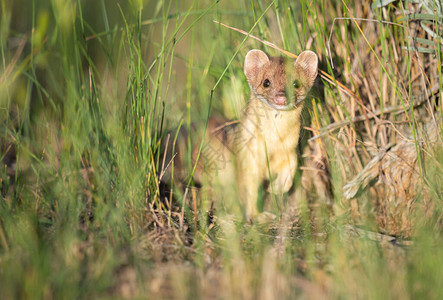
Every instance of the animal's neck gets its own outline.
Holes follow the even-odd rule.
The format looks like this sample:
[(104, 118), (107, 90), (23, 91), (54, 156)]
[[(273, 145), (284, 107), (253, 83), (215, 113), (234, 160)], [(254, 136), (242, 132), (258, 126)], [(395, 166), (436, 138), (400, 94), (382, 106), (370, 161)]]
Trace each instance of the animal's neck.
[(243, 118), (251, 119), (252, 122), (260, 124), (267, 127), (278, 126), (280, 130), (288, 130), (298, 128), (300, 127), (301, 112), (303, 107), (301, 105), (291, 110), (277, 110), (271, 107), (259, 99), (252, 92), (251, 96), (246, 113)]

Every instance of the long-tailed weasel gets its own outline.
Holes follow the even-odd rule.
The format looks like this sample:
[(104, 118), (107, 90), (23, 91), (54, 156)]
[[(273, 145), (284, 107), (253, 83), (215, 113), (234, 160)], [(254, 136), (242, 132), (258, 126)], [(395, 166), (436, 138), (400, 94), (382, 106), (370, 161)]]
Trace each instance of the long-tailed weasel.
[(257, 205), (258, 189), (263, 182), (269, 180), (272, 193), (285, 193), (291, 188), (297, 165), (297, 157), (296, 150), (298, 143), (301, 124), (301, 115), (304, 101), (315, 81), (318, 70), (318, 57), (313, 51), (303, 51), (296, 60), (288, 60), (278, 57), (269, 57), (263, 52), (259, 50), (251, 50), (246, 55), (244, 67), (244, 71), (251, 90), (250, 98), (246, 112), (242, 118), (236, 138), (240, 141), (248, 141), (244, 144), (238, 142), (236, 165), (236, 173), (239, 186), (239, 193), (245, 207), (246, 219), (254, 218), (258, 214)]
[[(297, 158), (296, 149), (298, 144), (301, 122), (301, 117), (304, 101), (315, 81), (318, 69), (318, 57), (313, 51), (303, 51), (296, 60), (287, 60), (280, 57), (269, 57), (263, 52), (259, 50), (250, 50), (245, 57), (244, 70), (251, 91), (250, 98), (246, 111), (235, 129), (222, 132), (210, 124), (207, 131), (212, 132), (207, 145), (210, 151), (205, 159), (212, 167), (215, 163), (208, 156), (219, 156), (217, 170), (219, 180), (227, 185), (234, 177), (237, 181), (240, 199), (244, 207), (246, 219), (250, 220), (258, 215), (257, 202), (259, 187), (266, 181), (270, 182), (270, 191), (278, 194), (287, 192), (291, 188), (297, 165)], [(202, 164), (206, 164), (204, 156)]]

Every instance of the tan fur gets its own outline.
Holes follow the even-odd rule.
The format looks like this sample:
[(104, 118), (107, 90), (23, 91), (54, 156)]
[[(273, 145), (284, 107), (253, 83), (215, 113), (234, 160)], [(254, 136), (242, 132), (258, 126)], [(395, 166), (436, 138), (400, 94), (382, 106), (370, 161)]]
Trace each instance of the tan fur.
[(296, 149), (298, 142), (300, 127), (300, 117), (302, 106), (290, 111), (277, 111), (267, 107), (259, 100), (252, 98), (249, 105), (250, 111), (242, 120), (243, 127), (238, 134), (244, 139), (249, 138), (252, 132), (252, 137), (249, 142), (240, 149), (238, 153), (237, 168), (237, 177), (239, 184), (240, 199), (244, 201), (246, 217), (251, 218), (257, 215), (257, 207), (256, 203), (257, 199), (259, 186), (266, 180), (271, 180), (271, 191), (275, 193), (283, 193), (288, 191), (292, 185), (293, 178), (297, 165)]

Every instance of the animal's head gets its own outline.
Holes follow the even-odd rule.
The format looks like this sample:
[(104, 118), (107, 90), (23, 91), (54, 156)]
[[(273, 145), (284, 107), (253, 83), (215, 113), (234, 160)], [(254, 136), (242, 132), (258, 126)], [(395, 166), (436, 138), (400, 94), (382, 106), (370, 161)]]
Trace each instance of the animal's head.
[(318, 73), (318, 59), (316, 54), (311, 51), (304, 51), (294, 60), (284, 59), (280, 57), (269, 57), (262, 51), (254, 49), (248, 52), (245, 58), (244, 71), (252, 93), (260, 100), (272, 107), (279, 110), (289, 110), (293, 109), (303, 102), (303, 101), (313, 85)]

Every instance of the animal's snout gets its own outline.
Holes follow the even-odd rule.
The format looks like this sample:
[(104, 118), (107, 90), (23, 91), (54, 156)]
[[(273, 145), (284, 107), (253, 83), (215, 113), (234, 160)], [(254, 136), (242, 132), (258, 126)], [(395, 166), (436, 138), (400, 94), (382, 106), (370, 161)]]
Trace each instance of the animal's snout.
[(285, 105), (287, 101), (286, 94), (285, 96), (285, 91), (280, 91), (275, 97), (275, 103), (278, 105)]

